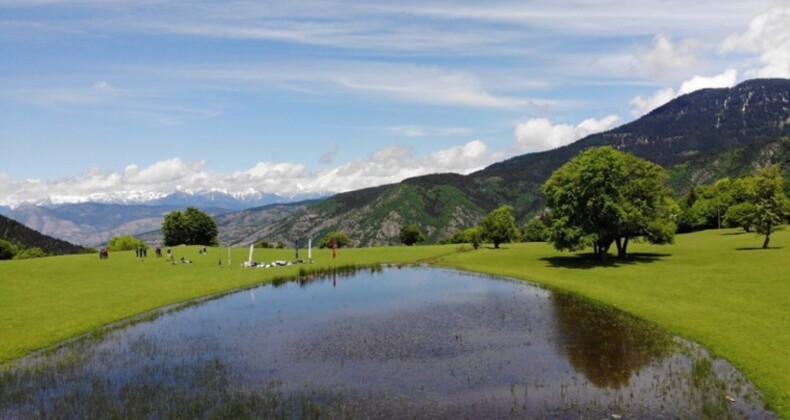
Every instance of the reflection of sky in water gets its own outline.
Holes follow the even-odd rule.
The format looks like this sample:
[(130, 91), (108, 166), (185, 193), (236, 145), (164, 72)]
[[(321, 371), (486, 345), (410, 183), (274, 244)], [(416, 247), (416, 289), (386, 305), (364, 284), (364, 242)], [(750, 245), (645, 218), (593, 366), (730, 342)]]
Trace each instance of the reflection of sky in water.
[[(691, 357), (670, 352), (671, 339), (662, 332), (612, 310), (594, 306), (579, 298), (550, 292), (525, 283), (428, 268), (388, 269), (378, 272), (361, 271), (352, 276), (322, 279), (303, 284), (293, 282), (238, 292), (115, 332), (95, 347), (83, 371), (77, 368), (76, 378), (110, 378), (114, 390), (122, 389), (125, 382), (144, 380), (188, 387), (196, 386), (190, 375), (215, 362), (232, 377), (228, 389), (260, 389), (272, 380), (281, 380), (285, 389), (299, 390), (307, 386), (390, 395), (394, 405), (405, 403), (419, 413), (428, 406), (455, 407), (466, 413), (512, 413), (515, 406), (522, 415), (556, 414), (562, 412), (606, 414), (615, 409), (635, 415), (688, 414), (692, 417), (704, 407), (706, 390), (690, 392)], [(737, 375), (727, 364), (717, 363), (720, 375)], [(754, 407), (739, 403), (737, 408), (753, 414)], [(66, 391), (39, 390), (54, 396)]]

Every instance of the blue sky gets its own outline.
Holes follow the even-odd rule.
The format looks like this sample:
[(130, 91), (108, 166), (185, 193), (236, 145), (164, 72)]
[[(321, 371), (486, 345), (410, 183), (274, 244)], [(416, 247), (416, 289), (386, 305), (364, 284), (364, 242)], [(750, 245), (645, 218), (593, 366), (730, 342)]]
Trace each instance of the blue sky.
[(514, 155), (558, 147), (583, 136), (628, 122), (678, 95), (706, 87), (725, 87), (753, 77), (790, 77), (790, 6), (780, 1), (602, 1), (468, 2), (238, 1), (0, 0), (0, 205), (49, 197), (57, 201), (77, 201), (106, 195), (216, 189), (291, 195), (311, 191), (336, 192), (399, 181), (406, 177), (435, 172), (469, 172)]

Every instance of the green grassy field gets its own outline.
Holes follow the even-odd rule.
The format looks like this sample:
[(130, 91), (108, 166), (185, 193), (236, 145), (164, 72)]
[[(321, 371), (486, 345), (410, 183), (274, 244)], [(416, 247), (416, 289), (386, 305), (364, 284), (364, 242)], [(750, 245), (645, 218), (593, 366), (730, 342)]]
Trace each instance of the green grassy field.
[[(637, 315), (702, 344), (740, 368), (766, 395), (768, 402), (785, 418), (790, 418), (790, 362), (787, 350), (790, 346), (790, 232), (781, 232), (772, 239), (773, 249), (759, 251), (760, 237), (725, 229), (678, 236), (676, 244), (669, 246), (632, 245), (633, 261), (603, 266), (574, 254), (556, 252), (547, 244), (505, 244), (500, 250), (488, 249), (457, 253), (458, 245), (375, 248), (340, 250), (335, 264), (407, 263), (428, 260), (440, 265), (530, 280), (548, 286), (573, 291)], [(233, 267), (217, 267), (218, 249), (209, 249), (209, 256), (199, 256), (196, 247), (175, 247), (174, 256), (191, 258), (195, 264), (174, 266), (152, 256), (138, 261), (133, 252), (113, 253), (108, 261), (100, 261), (95, 254), (0, 262), (0, 362), (7, 361), (74, 336), (97, 329), (101, 326), (167, 305), (267, 281), (277, 276), (295, 276), (302, 265), (269, 269), (243, 269), (238, 264), (247, 258), (247, 249), (233, 249)], [(256, 260), (293, 259), (293, 250), (256, 250)], [(333, 265), (330, 250), (315, 250), (313, 267)]]

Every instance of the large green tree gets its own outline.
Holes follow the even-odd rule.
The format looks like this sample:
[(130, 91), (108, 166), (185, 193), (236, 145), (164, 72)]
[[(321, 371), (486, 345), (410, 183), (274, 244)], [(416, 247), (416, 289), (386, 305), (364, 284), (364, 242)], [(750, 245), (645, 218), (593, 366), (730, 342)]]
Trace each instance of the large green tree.
[(171, 246), (183, 244), (190, 245), (218, 245), (218, 229), (215, 221), (205, 213), (193, 207), (189, 207), (183, 212), (179, 211), (175, 211), (165, 215), (162, 226), (162, 230), (164, 237), (164, 242), (166, 246)]
[(693, 186), (680, 202), (681, 206), (676, 222), (680, 232), (687, 232), (704, 229), (715, 228), (720, 228), (725, 225), (724, 217), (728, 209), (739, 201), (740, 192), (743, 187), (741, 178), (734, 181), (725, 177), (710, 185)]
[(549, 230), (549, 240), (557, 249), (576, 251), (591, 246), (599, 260), (606, 261), (611, 244), (616, 244), (619, 258), (626, 258), (628, 246), (631, 240), (640, 239), (657, 244), (671, 243), (676, 227), (672, 219), (678, 208), (671, 197), (671, 191), (664, 185), (667, 178), (666, 171), (659, 166), (629, 154), (622, 153), (611, 147), (601, 147), (586, 150), (556, 170), (544, 185), (543, 189), (551, 215)]
[(498, 248), (501, 243), (509, 242), (517, 238), (520, 232), (515, 222), (515, 213), (513, 207), (506, 205), (494, 210), (486, 216), (480, 225), (480, 231), (485, 239), (493, 242), (495, 248)]
[(752, 218), (752, 224), (757, 233), (766, 236), (762, 248), (768, 248), (771, 234), (780, 229), (782, 224), (787, 218), (790, 211), (790, 203), (784, 189), (784, 181), (778, 165), (774, 165), (759, 171), (754, 181), (751, 201), (754, 206), (754, 212)]
[(327, 248), (331, 247), (332, 240), (334, 240), (337, 248), (348, 247), (351, 245), (351, 240), (345, 232), (341, 231), (334, 231), (329, 233), (322, 238), (319, 243), (319, 248)]

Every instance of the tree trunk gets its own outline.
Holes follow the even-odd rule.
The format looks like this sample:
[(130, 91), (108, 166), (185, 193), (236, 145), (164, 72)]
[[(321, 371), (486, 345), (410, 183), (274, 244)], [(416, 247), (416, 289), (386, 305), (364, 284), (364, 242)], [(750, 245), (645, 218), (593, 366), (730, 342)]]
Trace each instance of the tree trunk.
[(629, 240), (629, 239), (630, 238), (627, 237), (623, 238), (622, 247), (618, 246), (618, 258), (623, 259), (627, 258), (627, 248)]
[(622, 242), (620, 237), (615, 238), (615, 242), (618, 254), (618, 258), (620, 258), (622, 254)]
[(771, 224), (769, 223), (766, 230), (766, 235), (764, 243), (762, 248), (767, 250), (770, 239), (770, 235), (772, 228)]

